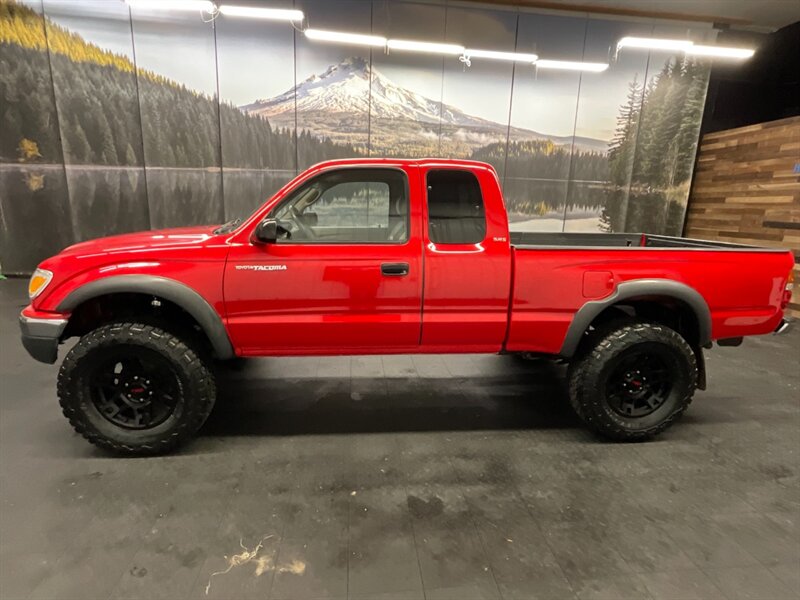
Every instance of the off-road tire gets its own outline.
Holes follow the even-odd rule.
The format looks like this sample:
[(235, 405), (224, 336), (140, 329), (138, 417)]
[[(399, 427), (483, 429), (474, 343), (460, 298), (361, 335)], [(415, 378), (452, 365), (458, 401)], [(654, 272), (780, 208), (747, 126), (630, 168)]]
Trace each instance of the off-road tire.
[[(196, 433), (210, 415), (216, 399), (216, 386), (214, 377), (206, 362), (192, 344), (175, 335), (155, 326), (136, 322), (121, 322), (104, 325), (84, 335), (66, 356), (59, 371), (57, 388), (59, 400), (63, 412), (74, 429), (92, 444), (120, 455), (139, 456), (166, 453), (189, 441)], [(166, 421), (150, 429), (129, 430), (114, 424), (101, 415), (91, 399), (87, 378), (92, 361), (100, 359), (109, 350), (118, 349), (120, 345), (136, 347), (157, 353), (167, 360), (177, 379), (180, 392), (176, 408)]]
[(628, 326), (636, 325), (641, 322), (634, 318), (624, 314), (620, 315), (597, 326), (593, 326), (590, 330), (585, 333), (574, 355), (570, 361), (567, 376), (569, 389), (568, 398), (570, 406), (575, 414), (580, 418), (583, 419), (582, 413), (577, 394), (572, 393), (572, 383), (573, 379), (572, 375), (576, 368), (576, 365), (581, 364), (587, 357), (599, 344), (603, 339), (613, 332)]
[[(680, 417), (690, 404), (697, 384), (698, 368), (695, 353), (683, 337), (675, 331), (661, 324), (637, 321), (632, 321), (609, 327), (595, 336), (589, 336), (571, 362), (568, 374), (570, 403), (575, 412), (590, 429), (606, 438), (618, 441), (641, 441), (654, 437), (668, 428)], [(607, 379), (616, 359), (625, 353), (635, 352), (634, 348), (644, 345), (656, 345), (667, 354), (673, 383), (668, 397), (662, 406), (646, 417), (630, 418), (622, 415), (610, 407), (605, 391)]]

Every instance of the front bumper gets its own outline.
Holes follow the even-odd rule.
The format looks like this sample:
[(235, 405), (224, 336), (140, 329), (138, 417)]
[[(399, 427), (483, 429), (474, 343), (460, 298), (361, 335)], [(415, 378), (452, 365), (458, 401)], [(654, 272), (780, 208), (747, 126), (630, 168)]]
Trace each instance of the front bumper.
[(58, 351), (59, 340), (68, 322), (66, 318), (36, 318), (21, 314), (19, 318), (22, 344), (32, 358), (51, 365), (56, 362)]
[(786, 333), (791, 327), (791, 322), (783, 318), (776, 328), (773, 333), (778, 335)]

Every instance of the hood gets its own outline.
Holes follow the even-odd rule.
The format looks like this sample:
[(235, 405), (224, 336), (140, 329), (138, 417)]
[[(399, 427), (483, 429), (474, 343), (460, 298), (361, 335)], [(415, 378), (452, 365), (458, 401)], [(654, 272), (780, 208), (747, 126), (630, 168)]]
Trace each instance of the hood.
[[(197, 226), (138, 232), (94, 239), (70, 246), (58, 254), (43, 261), (39, 266), (53, 273), (52, 280), (43, 292), (33, 300), (33, 305), (38, 308), (50, 302), (47, 310), (55, 310), (58, 300), (71, 289), (99, 277), (117, 274), (145, 274), (162, 275), (168, 272), (174, 274), (176, 268), (191, 268), (198, 263), (224, 263), (228, 248), (226, 235), (217, 235), (213, 233), (215, 225)], [(164, 262), (172, 262), (172, 272), (163, 268)], [(65, 293), (62, 284), (72, 282)]]
[(188, 248), (200, 246), (214, 237), (213, 231), (218, 225), (197, 226), (145, 231), (111, 236), (94, 239), (69, 246), (60, 253), (61, 256), (75, 255), (102, 254), (121, 252), (134, 252), (138, 250), (153, 250), (160, 249), (164, 250)]

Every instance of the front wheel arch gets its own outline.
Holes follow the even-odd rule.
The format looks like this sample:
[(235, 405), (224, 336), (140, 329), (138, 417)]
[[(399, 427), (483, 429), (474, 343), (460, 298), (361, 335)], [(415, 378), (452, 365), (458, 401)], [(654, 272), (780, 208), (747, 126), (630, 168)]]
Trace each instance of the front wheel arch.
[(119, 275), (93, 281), (74, 290), (61, 301), (56, 310), (62, 313), (69, 313), (90, 300), (115, 294), (142, 294), (168, 300), (190, 315), (207, 337), (215, 356), (222, 361), (235, 357), (235, 353), (223, 321), (211, 305), (196, 291), (183, 283), (167, 278), (150, 275)]

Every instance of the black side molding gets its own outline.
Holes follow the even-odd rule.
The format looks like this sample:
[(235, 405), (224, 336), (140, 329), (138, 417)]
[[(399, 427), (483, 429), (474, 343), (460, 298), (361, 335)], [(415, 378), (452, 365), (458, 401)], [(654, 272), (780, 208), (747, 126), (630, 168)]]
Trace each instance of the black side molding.
[(93, 281), (73, 291), (57, 306), (57, 311), (64, 313), (71, 312), (75, 307), (92, 298), (114, 293), (135, 293), (150, 294), (173, 302), (188, 312), (199, 324), (209, 339), (217, 357), (222, 360), (234, 358), (233, 348), (224, 325), (220, 317), (204, 298), (193, 289), (177, 281), (152, 275), (119, 275)]

